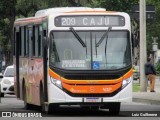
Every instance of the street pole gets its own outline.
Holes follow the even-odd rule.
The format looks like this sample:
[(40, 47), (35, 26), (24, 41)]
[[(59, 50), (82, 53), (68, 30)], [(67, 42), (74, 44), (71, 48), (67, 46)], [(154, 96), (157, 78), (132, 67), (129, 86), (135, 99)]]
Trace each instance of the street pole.
[(142, 92), (146, 92), (147, 90), (147, 79), (145, 75), (145, 68), (144, 70), (145, 66), (144, 68), (146, 61), (146, 0), (140, 0), (140, 91)]

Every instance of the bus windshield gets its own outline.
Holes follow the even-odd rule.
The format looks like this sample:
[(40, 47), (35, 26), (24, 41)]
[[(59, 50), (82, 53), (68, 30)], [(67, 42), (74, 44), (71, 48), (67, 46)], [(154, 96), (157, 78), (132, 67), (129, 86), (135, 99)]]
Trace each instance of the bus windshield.
[(113, 31), (113, 30), (108, 32), (108, 35), (107, 35), (99, 46), (97, 46), (98, 41), (102, 38), (106, 31), (76, 31), (77, 35), (82, 39), (84, 44), (85, 42), (86, 47), (83, 47), (80, 42), (71, 31), (53, 31), (51, 32), (50, 57), (50, 64), (58, 68), (72, 70), (111, 70), (123, 68), (131, 64), (131, 49), (129, 36), (129, 32), (127, 31)]

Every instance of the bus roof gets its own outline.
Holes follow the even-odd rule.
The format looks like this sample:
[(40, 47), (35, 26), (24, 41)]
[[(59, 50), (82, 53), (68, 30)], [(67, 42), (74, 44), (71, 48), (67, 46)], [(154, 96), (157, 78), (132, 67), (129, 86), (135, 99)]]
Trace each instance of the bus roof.
[(63, 13), (66, 12), (64, 13), (71, 12), (79, 12), (77, 11), (81, 12), (85, 12), (89, 11), (87, 12), (91, 11), (89, 12), (93, 11), (91, 12), (96, 11), (100, 11), (98, 12), (102, 11), (106, 11), (105, 8), (97, 8), (81, 7), (58, 7), (56, 8), (51, 8), (40, 10), (35, 13), (35, 16), (26, 18), (22, 18), (16, 19), (15, 24), (15, 25), (19, 24), (19, 23), (23, 25), (28, 23), (29, 22), (39, 23), (41, 21), (47, 17), (48, 15), (53, 14), (59, 13)]
[(114, 11), (106, 11), (106, 9), (104, 8), (98, 8), (82, 7), (58, 7), (56, 8), (51, 8), (40, 10), (35, 13), (35, 16), (26, 18), (22, 18), (16, 19), (15, 23), (13, 24), (16, 25), (21, 25), (19, 26), (23, 25), (22, 26), (27, 24), (29, 23), (38, 24), (40, 23), (48, 17), (46, 16), (48, 16), (52, 14), (67, 13), (86, 13), (101, 12), (101, 13), (103, 12), (107, 13), (105, 12), (110, 13), (118, 13)]
[(46, 16), (50, 14), (56, 13), (69, 12), (84, 11), (106, 11), (105, 8), (96, 8), (82, 7), (59, 7), (57, 8), (52, 8), (40, 10), (35, 13), (35, 17), (44, 16)]

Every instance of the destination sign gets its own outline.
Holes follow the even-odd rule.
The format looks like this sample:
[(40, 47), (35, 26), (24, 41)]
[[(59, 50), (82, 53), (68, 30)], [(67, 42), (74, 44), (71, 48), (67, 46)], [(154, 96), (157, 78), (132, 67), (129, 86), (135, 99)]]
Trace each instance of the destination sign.
[(113, 26), (123, 26), (125, 25), (125, 21), (124, 17), (120, 16), (106, 15), (93, 15), (95, 16), (91, 15), (87, 16), (86, 15), (84, 16), (59, 16), (55, 18), (55, 26), (58, 27), (98, 27)]

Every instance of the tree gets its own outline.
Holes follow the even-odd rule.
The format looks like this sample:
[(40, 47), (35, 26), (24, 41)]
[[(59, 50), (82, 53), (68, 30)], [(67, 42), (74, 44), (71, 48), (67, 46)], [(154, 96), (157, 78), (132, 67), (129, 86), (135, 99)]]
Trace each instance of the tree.
[(160, 48), (160, 39), (159, 41), (160, 37), (160, 33), (159, 35), (160, 31), (160, 21), (159, 23), (160, 19), (160, 13), (159, 15), (160, 11), (160, 1), (158, 0), (147, 0), (147, 4), (152, 5), (156, 6), (155, 7), (155, 17), (153, 21), (147, 22), (147, 50), (148, 52), (152, 50), (152, 41), (153, 43), (152, 37), (158, 37), (158, 41), (157, 39), (158, 44), (158, 48)]
[(106, 10), (111, 11), (117, 11), (130, 12), (131, 10), (131, 6), (134, 4), (138, 3), (139, 0), (91, 0), (91, 4), (89, 6), (95, 7), (99, 7), (106, 8)]
[(0, 3), (0, 11), (1, 15), (0, 22), (0, 34), (1, 32), (0, 42), (2, 46), (3, 51), (7, 59), (7, 61), (11, 61), (10, 60), (12, 61), (12, 59), (10, 59), (9, 55), (11, 52), (11, 42), (12, 44), (11, 39), (13, 38), (12, 33), (13, 24), (15, 19), (15, 6), (16, 0), (8, 0), (10, 1), (1, 0)]

